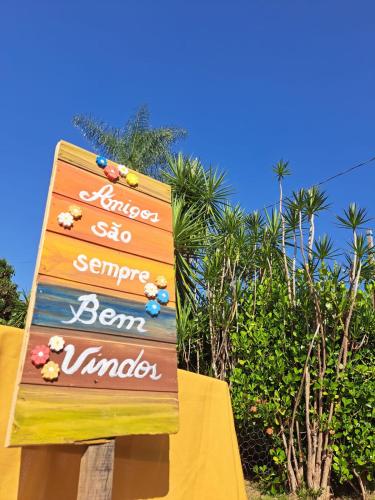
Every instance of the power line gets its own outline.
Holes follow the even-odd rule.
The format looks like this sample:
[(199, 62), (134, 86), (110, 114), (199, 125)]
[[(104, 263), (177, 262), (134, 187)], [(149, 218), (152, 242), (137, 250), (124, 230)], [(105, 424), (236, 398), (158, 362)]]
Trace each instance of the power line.
[[(361, 167), (367, 165), (372, 162), (375, 161), (375, 156), (374, 156), (370, 158), (353, 166), (348, 168), (329, 177), (323, 180), (312, 185), (309, 189), (316, 186), (320, 186), (329, 182), (337, 178), (338, 177), (345, 175)], [(277, 201), (272, 204), (265, 206), (264, 209), (265, 209), (273, 207), (279, 203), (279, 201)]]
[(375, 160), (375, 156), (367, 160), (349, 168), (332, 176), (327, 178), (320, 182), (314, 185), (314, 186), (318, 186), (326, 183), (338, 177), (345, 175), (350, 172), (361, 167), (370, 163)]

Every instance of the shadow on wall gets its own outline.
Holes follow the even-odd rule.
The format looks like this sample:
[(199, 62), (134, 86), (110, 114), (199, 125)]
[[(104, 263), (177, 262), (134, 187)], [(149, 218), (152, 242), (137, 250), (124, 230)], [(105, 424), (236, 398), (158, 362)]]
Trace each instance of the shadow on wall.
[[(113, 500), (131, 500), (157, 498), (167, 496), (169, 489), (169, 435), (156, 435), (154, 436), (129, 436), (116, 439), (114, 476), (113, 483)], [(50, 498), (57, 500), (76, 500), (77, 496), (80, 462), (86, 446), (60, 445), (58, 446), (28, 447), (22, 449), (18, 500), (43, 500)]]
[(129, 436), (116, 439), (116, 455), (114, 472), (113, 493), (113, 500), (148, 499), (166, 496), (169, 490), (169, 435), (156, 435), (154, 436)]

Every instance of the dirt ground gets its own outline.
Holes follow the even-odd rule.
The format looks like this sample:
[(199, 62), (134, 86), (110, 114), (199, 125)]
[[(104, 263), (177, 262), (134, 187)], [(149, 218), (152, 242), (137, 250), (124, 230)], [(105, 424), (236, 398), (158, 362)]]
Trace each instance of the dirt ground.
[[(256, 484), (252, 482), (245, 480), (245, 485), (247, 496), (249, 500), (257, 499), (268, 500), (274, 500), (277, 498), (275, 497), (271, 497), (267, 495), (262, 495), (258, 489)], [(284, 495), (285, 496), (278, 496), (277, 499), (280, 500), (286, 500), (289, 498), (288, 497)]]
[[(257, 487), (256, 483), (251, 482), (245, 479), (245, 484), (247, 496), (249, 500), (254, 500), (258, 499), (265, 500), (287, 500), (292, 498), (287, 495), (281, 495), (276, 497), (272, 497), (267, 495), (262, 495)], [(339, 496), (341, 497), (336, 497), (332, 500), (360, 500), (360, 497), (354, 497), (356, 496), (348, 497), (343, 497)], [(375, 500), (375, 492), (373, 492), (368, 494), (367, 500)]]

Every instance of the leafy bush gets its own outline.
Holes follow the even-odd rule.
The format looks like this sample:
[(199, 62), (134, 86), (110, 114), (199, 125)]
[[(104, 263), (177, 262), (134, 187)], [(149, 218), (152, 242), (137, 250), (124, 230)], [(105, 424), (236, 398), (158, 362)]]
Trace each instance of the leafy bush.
[[(286, 282), (278, 279), (267, 279), (251, 285), (248, 295), (241, 305), (238, 332), (232, 333), (233, 351), (238, 359), (231, 378), (234, 413), (240, 422), (253, 421), (262, 428), (272, 443), (271, 453), (274, 463), (274, 471), (254, 469), (264, 484), (266, 472), (269, 492), (280, 491), (280, 478), (286, 479), (288, 466), (287, 459), (289, 439), (294, 436), (292, 455), (293, 468), (299, 480), (298, 489), (308, 484), (308, 431), (312, 436), (312, 444), (317, 446), (322, 442), (321, 461), (331, 453), (334, 478), (341, 483), (356, 479), (370, 484), (373, 480), (375, 461), (375, 436), (373, 431), (375, 382), (374, 375), (374, 345), (375, 315), (373, 304), (374, 286), (370, 284), (358, 291), (350, 329), (350, 349), (345, 369), (337, 369), (344, 327), (345, 313), (350, 302), (350, 292), (339, 273), (330, 271), (323, 265), (320, 270), (315, 289), (322, 308), (326, 347), (326, 369), (323, 377), (319, 376), (319, 351), (323, 348), (320, 342), (311, 355), (309, 363), (309, 395), (305, 390), (296, 411), (295, 430), (291, 433), (290, 428), (297, 395), (300, 388), (309, 347), (315, 334), (313, 326), (314, 316), (304, 272), (298, 273), (295, 306), (289, 302)], [(314, 469), (321, 473), (321, 465), (315, 452)], [(314, 490), (319, 493), (321, 486), (310, 484), (310, 496)], [(334, 414), (330, 419), (331, 407)]]

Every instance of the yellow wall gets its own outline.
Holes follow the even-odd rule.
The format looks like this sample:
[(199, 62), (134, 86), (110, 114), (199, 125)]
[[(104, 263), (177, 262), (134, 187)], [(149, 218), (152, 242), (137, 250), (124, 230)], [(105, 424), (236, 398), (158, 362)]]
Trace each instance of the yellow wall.
[[(116, 439), (116, 449), (113, 490), (113, 500), (159, 499), (176, 500), (245, 500), (246, 496), (233, 419), (228, 388), (226, 384), (214, 379), (179, 370), (178, 376), (180, 407), (180, 430), (177, 435), (139, 436), (130, 436)], [(0, 326), (0, 500), (76, 500), (80, 459), (86, 446), (45, 446), (20, 449), (5, 449), (2, 445), (4, 438), (22, 338), (22, 330)]]

